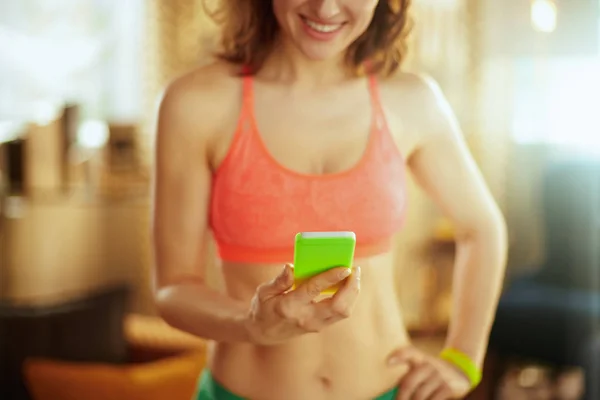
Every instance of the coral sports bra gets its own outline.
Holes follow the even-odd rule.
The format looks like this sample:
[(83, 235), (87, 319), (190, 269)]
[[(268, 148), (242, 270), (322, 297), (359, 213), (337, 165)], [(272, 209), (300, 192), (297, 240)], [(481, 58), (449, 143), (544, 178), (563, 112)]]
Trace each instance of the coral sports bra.
[(302, 174), (285, 168), (272, 157), (263, 142), (254, 119), (253, 104), (253, 83), (251, 74), (243, 78), (243, 103), (236, 131), (226, 157), (213, 176), (210, 210), (210, 226), (216, 241), (220, 258), (225, 261), (245, 263), (283, 263), (293, 261), (294, 234), (303, 231), (355, 231), (357, 239), (355, 257), (368, 257), (389, 251), (392, 237), (400, 228), (404, 219), (407, 201), (404, 160), (397, 148), (388, 129), (380, 102), (376, 77), (368, 76), (373, 122), (367, 146), (362, 158), (354, 167), (338, 173), (319, 175)]

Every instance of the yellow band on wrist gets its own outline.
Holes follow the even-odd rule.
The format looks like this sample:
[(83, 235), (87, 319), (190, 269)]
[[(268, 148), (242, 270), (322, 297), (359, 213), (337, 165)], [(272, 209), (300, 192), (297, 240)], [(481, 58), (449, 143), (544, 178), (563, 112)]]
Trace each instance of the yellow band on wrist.
[(475, 362), (467, 355), (462, 352), (455, 349), (450, 348), (446, 348), (440, 353), (440, 358), (454, 365), (466, 375), (469, 380), (471, 384), (471, 388), (475, 388), (481, 381), (482, 377), (482, 372), (477, 366)]

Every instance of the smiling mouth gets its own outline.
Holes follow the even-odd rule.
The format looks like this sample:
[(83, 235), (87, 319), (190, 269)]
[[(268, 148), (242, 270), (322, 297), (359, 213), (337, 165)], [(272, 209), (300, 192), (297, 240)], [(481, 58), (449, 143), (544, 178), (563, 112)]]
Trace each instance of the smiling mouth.
[(309, 19), (305, 16), (301, 16), (301, 18), (306, 25), (313, 30), (322, 33), (332, 33), (337, 31), (341, 29), (346, 23), (331, 24), (327, 24), (319, 23)]

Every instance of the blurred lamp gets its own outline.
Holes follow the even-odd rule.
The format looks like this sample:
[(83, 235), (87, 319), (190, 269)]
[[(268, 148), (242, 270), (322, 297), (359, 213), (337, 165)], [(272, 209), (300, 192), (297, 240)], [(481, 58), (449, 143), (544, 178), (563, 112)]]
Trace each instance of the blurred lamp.
[(107, 142), (109, 135), (109, 129), (106, 122), (99, 120), (87, 120), (82, 123), (78, 130), (77, 138), (77, 142), (80, 147), (90, 149), (97, 149), (103, 147)]
[(555, 31), (557, 23), (557, 7), (553, 0), (533, 0), (531, 4), (531, 21), (533, 28), (537, 31), (545, 33), (550, 33)]
[(481, 0), (481, 45), (482, 57), (503, 57), (514, 58), (543, 56), (544, 57), (597, 57), (600, 49), (600, 0)]

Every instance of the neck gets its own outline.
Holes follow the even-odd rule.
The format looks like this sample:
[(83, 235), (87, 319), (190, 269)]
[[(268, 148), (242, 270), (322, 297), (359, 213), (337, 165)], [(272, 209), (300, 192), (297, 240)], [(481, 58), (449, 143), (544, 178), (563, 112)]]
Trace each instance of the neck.
[(344, 55), (342, 54), (336, 57), (324, 60), (312, 60), (303, 55), (294, 45), (283, 39), (276, 44), (271, 54), (267, 59), (260, 70), (260, 75), (269, 80), (273, 80), (299, 87), (319, 87), (336, 84), (346, 80), (351, 76), (345, 65)]

